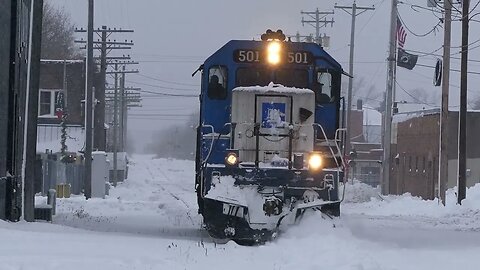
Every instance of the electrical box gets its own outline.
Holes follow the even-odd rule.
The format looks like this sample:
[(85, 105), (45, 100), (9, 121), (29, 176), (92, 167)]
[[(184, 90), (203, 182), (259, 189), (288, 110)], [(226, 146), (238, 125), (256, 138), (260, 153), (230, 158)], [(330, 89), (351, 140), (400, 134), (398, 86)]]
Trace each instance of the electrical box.
[(91, 192), (92, 198), (105, 198), (106, 192), (106, 182), (108, 182), (108, 177), (109, 165), (107, 161), (107, 154), (102, 151), (96, 151), (92, 153), (92, 179)]

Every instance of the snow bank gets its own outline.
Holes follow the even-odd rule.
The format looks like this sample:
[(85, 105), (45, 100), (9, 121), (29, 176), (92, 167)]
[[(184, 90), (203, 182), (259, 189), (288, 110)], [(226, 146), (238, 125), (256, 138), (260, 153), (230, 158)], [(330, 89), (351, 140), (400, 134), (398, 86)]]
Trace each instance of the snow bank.
[(480, 183), (472, 187), (467, 190), (467, 199), (464, 200), (462, 205), (457, 205), (456, 189), (448, 189), (446, 199), (446, 205), (444, 206), (437, 200), (426, 200), (406, 194), (397, 196), (395, 195), (371, 197), (371, 200), (361, 203), (348, 203), (344, 205), (343, 212), (347, 214), (355, 214), (368, 215), (374, 217), (378, 217), (395, 216), (399, 218), (411, 217), (417, 220), (422, 219), (431, 225), (436, 226), (447, 226), (454, 229), (461, 230), (471, 230), (480, 231)]
[[(54, 223), (11, 223), (0, 221), (0, 270), (69, 270), (98, 269), (107, 270), (162, 269), (178, 270), (189, 269), (281, 269), (396, 270), (425, 269), (448, 270), (452, 269), (473, 270), (478, 269), (477, 259), (480, 252), (480, 234), (476, 232), (450, 230), (458, 224), (465, 224), (470, 216), (478, 217), (480, 198), (480, 186), (469, 189), (463, 206), (455, 206), (454, 192), (449, 191), (447, 207), (440, 206), (435, 202), (423, 201), (408, 195), (398, 196), (388, 196), (382, 201), (376, 194), (378, 190), (358, 182), (347, 184), (347, 197), (349, 202), (342, 206), (344, 213), (340, 218), (331, 219), (313, 211), (306, 213), (301, 223), (281, 233), (278, 239), (263, 246), (251, 247), (239, 246), (232, 242), (222, 245), (214, 244), (200, 226), (201, 218), (196, 212), (196, 198), (193, 187), (194, 177), (194, 162), (165, 159), (153, 159), (147, 156), (133, 158), (129, 180), (111, 190), (111, 195), (106, 200), (96, 199), (86, 200), (82, 197), (60, 199)], [(430, 223), (434, 222), (450, 222), (448, 228), (421, 228), (409, 224)]]
[[(381, 191), (379, 187), (373, 187), (369, 185), (359, 181), (355, 180), (353, 184), (350, 182), (346, 183), (345, 191), (345, 195), (344, 202), (347, 203), (357, 203), (370, 201), (373, 198), (377, 198)], [(342, 191), (343, 187), (341, 184), (340, 188)]]

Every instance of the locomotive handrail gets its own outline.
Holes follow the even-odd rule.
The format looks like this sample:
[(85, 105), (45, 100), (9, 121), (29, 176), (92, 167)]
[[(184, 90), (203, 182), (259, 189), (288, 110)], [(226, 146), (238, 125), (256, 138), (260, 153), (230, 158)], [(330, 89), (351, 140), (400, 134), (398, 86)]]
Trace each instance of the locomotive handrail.
[[(326, 142), (330, 144), (329, 139), (327, 137), (325, 132), (323, 128), (320, 124), (316, 123), (314, 123), (311, 125), (318, 127), (320, 127), (320, 129), (322, 132)], [(328, 147), (334, 159), (337, 166), (338, 167), (340, 167), (340, 164), (339, 166), (338, 161), (334, 152), (333, 151), (332, 147), (329, 145), (328, 146)], [(335, 141), (335, 146), (336, 146), (338, 151), (340, 155), (341, 157), (342, 155), (339, 148), (337, 143)], [(342, 161), (343, 163), (343, 158)]]
[[(215, 129), (213, 125), (206, 125), (202, 124), (201, 127), (204, 128), (209, 128), (211, 129), (211, 133), (206, 134), (202, 134), (202, 137), (207, 135), (208, 136), (209, 134), (212, 138), (212, 139), (209, 151), (203, 163), (203, 165), (205, 165), (210, 157), (211, 154), (213, 150), (216, 140), (220, 139), (222, 135), (221, 133), (216, 133)], [(225, 123), (223, 127), (230, 126), (232, 126), (232, 123), (230, 122), (226, 123)], [(232, 140), (232, 132), (230, 132), (230, 140)], [(217, 138), (214, 136), (218, 134), (218, 138)], [(225, 135), (228, 136), (228, 134)]]
[[(335, 135), (335, 143), (337, 144), (337, 148), (339, 148), (338, 143), (336, 143), (340, 140), (338, 138), (340, 133), (342, 132), (346, 132), (347, 129), (345, 128), (340, 128), (336, 130)], [(342, 203), (343, 202), (345, 198), (346, 186), (346, 181), (343, 182), (343, 186), (342, 199), (341, 197), (340, 203)], [(343, 155), (342, 153), (340, 154), (343, 166), (345, 168), (346, 165), (345, 164)]]
[[(339, 139), (338, 139), (340, 132), (346, 132), (347, 129), (345, 128), (340, 128), (336, 130), (335, 135), (335, 143), (337, 148), (340, 149), (339, 145), (338, 144)], [(340, 153), (341, 160), (343, 165), (344, 168), (345, 166), (344, 158), (342, 153)]]
[[(215, 127), (214, 129), (213, 125), (206, 125), (202, 124), (201, 127), (204, 128), (209, 128), (213, 131), (209, 134), (212, 134), (212, 139), (209, 151), (204, 161), (203, 160), (202, 168), (206, 164), (210, 156), (213, 149), (214, 144), (215, 140)], [(201, 136), (203, 137), (204, 135), (208, 135), (206, 134), (205, 134)]]

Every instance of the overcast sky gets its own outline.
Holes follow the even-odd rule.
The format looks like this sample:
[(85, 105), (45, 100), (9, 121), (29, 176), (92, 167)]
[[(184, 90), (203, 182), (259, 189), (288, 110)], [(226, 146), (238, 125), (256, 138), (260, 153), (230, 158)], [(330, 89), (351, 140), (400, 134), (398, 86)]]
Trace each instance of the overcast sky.
[[(173, 1), (159, 0), (95, 0), (95, 27), (103, 26), (134, 29), (136, 33), (123, 36), (117, 35), (118, 39), (134, 39), (135, 45), (131, 53), (133, 60), (139, 60), (140, 75), (127, 75), (127, 84), (151, 91), (170, 93), (199, 94), (199, 76), (191, 77), (192, 72), (211, 54), (228, 41), (232, 39), (257, 39), (267, 29), (282, 29), (287, 35), (293, 35), (298, 31), (302, 34), (316, 33), (311, 25), (302, 26), (300, 10), (313, 11), (318, 7), (322, 11), (334, 11), (335, 1), (289, 0), (244, 0), (240, 1), (224, 0), (177, 0)], [(363, 79), (368, 86), (372, 85), (379, 91), (384, 92), (386, 83), (386, 65), (391, 0), (357, 0), (357, 6), (375, 6), (376, 10), (365, 12), (356, 18), (354, 73), (356, 80)], [(198, 106), (198, 98), (156, 97), (145, 93), (141, 108), (130, 110), (129, 130), (136, 133), (138, 138), (145, 142), (151, 139), (152, 132), (184, 121), (186, 115), (196, 110)], [(429, 35), (421, 37), (425, 33), (430, 32), (439, 21), (436, 14), (429, 10), (413, 6), (413, 2), (425, 8), (427, 0), (416, 1), (411, 0), (399, 5), (399, 12), (407, 28), (406, 49), (429, 53), (433, 52), (442, 54), (443, 28), (439, 27)], [(351, 16), (342, 10), (336, 9), (333, 17), (335, 21), (333, 27), (322, 28), (321, 32), (331, 36), (331, 45), (328, 50), (343, 66), (344, 70), (348, 71)], [(432, 86), (433, 69), (425, 67), (418, 66), (411, 71), (397, 67), (397, 81), (401, 87), (410, 92), (414, 89), (421, 89), (434, 100), (439, 100), (441, 88)], [(48, 0), (70, 12), (77, 27), (86, 27), (87, 17), (87, 0)], [(480, 23), (470, 23), (470, 43), (473, 43), (469, 58), (480, 61), (480, 42), (474, 43), (480, 36)], [(458, 105), (459, 73), (451, 72), (451, 94), (450, 103), (452, 107)], [(480, 75), (471, 74), (469, 78), (469, 101), (480, 97), (479, 89)], [(453, 22), (452, 55), (459, 58), (460, 32), (461, 22)], [(435, 66), (436, 56), (419, 54), (418, 64)], [(396, 100), (415, 101), (398, 86)], [(480, 72), (480, 62), (469, 62), (470, 71)], [(452, 59), (452, 69), (460, 69), (460, 59)], [(335, 2), (339, 5), (352, 5), (352, 0)], [(377, 101), (370, 101), (374, 106)], [(155, 116), (144, 116), (151, 113)]]

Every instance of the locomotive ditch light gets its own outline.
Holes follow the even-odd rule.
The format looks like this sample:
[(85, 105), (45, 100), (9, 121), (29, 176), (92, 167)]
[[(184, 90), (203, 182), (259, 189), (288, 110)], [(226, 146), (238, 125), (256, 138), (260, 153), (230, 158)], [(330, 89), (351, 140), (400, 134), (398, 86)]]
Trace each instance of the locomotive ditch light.
[(225, 163), (226, 167), (238, 167), (239, 161), (239, 151), (237, 150), (228, 150), (225, 157)]
[(267, 60), (269, 64), (275, 65), (281, 62), (281, 53), (282, 47), (279, 41), (270, 41), (267, 47)]
[(323, 159), (320, 153), (314, 152), (312, 152), (309, 157), (308, 160), (308, 167), (310, 171), (317, 171), (321, 169), (322, 168), (323, 160)]

